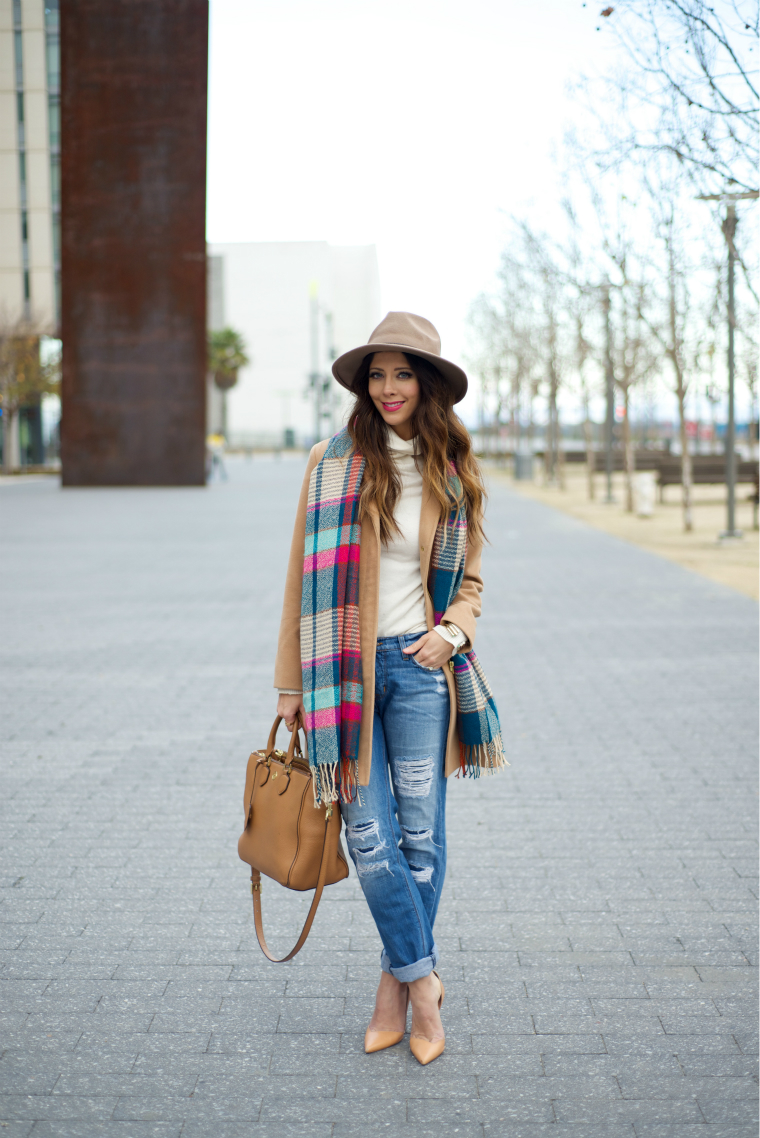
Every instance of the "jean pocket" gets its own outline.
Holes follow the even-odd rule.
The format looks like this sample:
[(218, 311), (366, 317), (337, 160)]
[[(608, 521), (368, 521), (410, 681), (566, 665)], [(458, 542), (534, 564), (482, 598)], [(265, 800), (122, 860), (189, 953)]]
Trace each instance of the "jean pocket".
[(415, 664), (417, 668), (423, 671), (428, 673), (433, 674), (441, 670), (440, 667), (433, 668), (429, 668), (422, 664), (418, 662), (415, 655), (410, 655), (406, 658), (411, 660)]

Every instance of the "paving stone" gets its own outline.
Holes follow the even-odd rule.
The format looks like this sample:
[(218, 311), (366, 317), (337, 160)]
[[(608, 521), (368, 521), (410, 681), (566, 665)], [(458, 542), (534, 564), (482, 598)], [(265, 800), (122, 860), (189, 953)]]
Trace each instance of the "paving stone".
[(537, 1054), (545, 1055), (556, 1054), (606, 1054), (606, 1047), (602, 1036), (590, 1034), (584, 1035), (508, 1035), (488, 1034), (490, 1035), (472, 1035), (472, 1046), (474, 1054), (486, 1056), (490, 1055)]
[(111, 1118), (117, 1101), (116, 1097), (106, 1098), (89, 1098), (81, 1096), (58, 1096), (51, 1094), (39, 1095), (0, 1095), (0, 1117), (6, 1120), (46, 1120), (82, 1122), (103, 1122)]
[(704, 1094), (715, 1100), (723, 1098), (734, 1100), (757, 1099), (757, 1083), (753, 1077), (724, 1077), (717, 1075), (705, 1078), (686, 1076), (661, 1076), (649, 1075), (642, 1077), (629, 1071), (619, 1075), (618, 1080), (625, 1099), (647, 1098), (653, 1099), (674, 1098), (697, 1098)]
[[(483, 1123), (485, 1135), (503, 1135), (507, 1138), (575, 1138), (578, 1132), (574, 1125), (555, 1122), (549, 1123), (516, 1123), (497, 1118), (494, 1122), (487, 1121)], [(598, 1126), (592, 1125), (583, 1127), (583, 1138), (635, 1138), (633, 1124), (611, 1122)]]
[(730, 1124), (726, 1126), (721, 1124), (707, 1127), (704, 1123), (679, 1125), (637, 1122), (634, 1126), (636, 1138), (750, 1138), (746, 1126), (738, 1127)]
[(610, 1055), (625, 1056), (676, 1055), (680, 1057), (695, 1056), (734, 1056), (740, 1053), (740, 1049), (733, 1035), (660, 1035), (648, 1037), (645, 1041), (639, 1036), (631, 1036), (624, 1033), (605, 1033), (603, 1038), (606, 1050)]
[[(487, 1102), (479, 1098), (459, 1106), (459, 1114), (462, 1122), (502, 1124), (506, 1125), (517, 1122), (536, 1124), (541, 1122), (550, 1123), (554, 1121), (555, 1115), (552, 1103), (542, 1098), (522, 1098), (515, 1096), (508, 1101)], [(433, 1122), (438, 1125), (450, 1122), (453, 1112), (451, 1103), (445, 1098), (410, 1101), (408, 1107), (408, 1121), (416, 1125)]]
[(172, 1096), (126, 1096), (119, 1099), (113, 1110), (113, 1120), (126, 1122), (181, 1121), (191, 1120), (204, 1123), (207, 1127), (220, 1121), (258, 1121), (261, 1111), (261, 1098), (249, 1096), (208, 1098), (202, 1103), (188, 1097)]
[[(265, 1097), (261, 1107), (260, 1119), (261, 1123), (310, 1123), (335, 1122), (355, 1116), (355, 1103), (352, 1097), (340, 1099), (333, 1097), (286, 1100), (274, 1091)], [(396, 1095), (393, 1099), (380, 1097), (373, 1101), (363, 1100), (361, 1111), (361, 1129), (375, 1125), (388, 1126), (390, 1134), (395, 1133), (395, 1128), (406, 1121), (407, 1107), (405, 1102)]]
[(749, 1029), (732, 1031), (732, 1037), (744, 1055), (758, 1055), (758, 1035), (757, 1030)]
[[(704, 1117), (696, 1101), (687, 1099), (678, 1101), (664, 1100), (655, 1101), (631, 1100), (603, 1103), (590, 1098), (576, 1099), (554, 1099), (553, 1108), (558, 1121), (568, 1123), (572, 1122), (578, 1126), (597, 1125), (606, 1122), (610, 1124), (625, 1122), (633, 1124), (636, 1132), (652, 1125), (665, 1126), (677, 1126), (704, 1123)], [(709, 1138), (709, 1131), (704, 1136)]]
[(756, 1127), (752, 1133), (757, 1133), (759, 1118), (758, 1104), (756, 1095), (733, 1101), (727, 1098), (719, 1097), (714, 1098), (708, 1093), (701, 1095), (698, 1101), (700, 1109), (708, 1125), (734, 1124)]
[(181, 1138), (182, 1123), (131, 1122), (117, 1122), (110, 1120), (96, 1123), (48, 1122), (37, 1122), (32, 1132), (33, 1138)]
[[(213, 1138), (330, 1138), (336, 1133), (332, 1123), (309, 1123), (304, 1125), (287, 1123), (242, 1123), (215, 1120), (213, 1130)], [(209, 1138), (209, 1127), (206, 1121), (193, 1120), (185, 1123), (182, 1130), (182, 1138)]]
[[(253, 931), (246, 872), (235, 856), (245, 758), (268, 734), (274, 703), (270, 674), (290, 525), (303, 465), (259, 459), (230, 462), (230, 482), (198, 490), (59, 490), (54, 480), (0, 488), (5, 607), (0, 663), (4, 697), (0, 717), (0, 970), (2, 1038), (0, 1117), (10, 1138), (364, 1138), (487, 1138), (743, 1138), (757, 1132), (753, 1057), (756, 1053), (756, 818), (756, 607), (752, 601), (494, 485), (489, 506), (484, 608), (477, 649), (499, 702), (512, 767), (498, 778), (449, 784), (449, 868), (436, 931), (446, 989), (447, 1053), (430, 1068), (418, 1067), (405, 1041), (383, 1054), (365, 1056), (362, 1043), (378, 970), (379, 942), (355, 877), (327, 890), (309, 942), (293, 963), (274, 967), (262, 957)], [(275, 947), (295, 939), (309, 899), (273, 886), (265, 890), (265, 923)]]
[(391, 1129), (391, 1123), (382, 1123), (375, 1125), (367, 1125), (363, 1120), (357, 1128), (356, 1119), (341, 1119), (332, 1126), (331, 1133), (335, 1138), (378, 1138), (385, 1138), (390, 1133), (401, 1138), (455, 1138), (483, 1138), (485, 1124), (459, 1119), (453, 1122), (437, 1120), (429, 1124), (422, 1121), (416, 1121), (409, 1123), (394, 1122)]

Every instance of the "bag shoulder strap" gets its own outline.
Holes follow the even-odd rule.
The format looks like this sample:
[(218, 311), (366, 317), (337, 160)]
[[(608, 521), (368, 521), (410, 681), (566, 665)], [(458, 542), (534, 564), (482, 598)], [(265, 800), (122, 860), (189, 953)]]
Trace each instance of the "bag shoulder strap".
[[(295, 945), (287, 955), (281, 958), (274, 957), (267, 946), (263, 926), (261, 904), (261, 876), (259, 871), (252, 867), (251, 872), (251, 887), (254, 919), (257, 938), (264, 955), (273, 963), (280, 963), (289, 961), (300, 951), (310, 932), (324, 888), (329, 858), (330, 848), (334, 843), (328, 841), (330, 834), (330, 821), (332, 814), (332, 806), (328, 806), (326, 813), (323, 846), (318, 879), (313, 899), (301, 933)], [(339, 832), (338, 827), (334, 827), (335, 834)]]

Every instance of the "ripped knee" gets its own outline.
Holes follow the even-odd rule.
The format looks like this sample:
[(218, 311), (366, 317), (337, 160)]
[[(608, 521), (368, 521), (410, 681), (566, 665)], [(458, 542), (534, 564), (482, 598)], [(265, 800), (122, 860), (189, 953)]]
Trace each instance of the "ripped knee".
[(415, 865), (410, 862), (409, 867), (412, 877), (418, 886), (425, 884), (432, 886), (433, 866), (421, 866)]
[(363, 862), (356, 861), (356, 867), (357, 873), (360, 879), (366, 878), (381, 873), (386, 873), (393, 876), (388, 859), (384, 859), (379, 861)]
[(376, 818), (346, 825), (346, 834), (347, 840), (350, 844), (355, 841), (365, 841), (375, 836), (379, 837), (379, 826)]
[(408, 853), (420, 848), (427, 843), (432, 847), (438, 850), (442, 849), (441, 845), (434, 840), (434, 831), (431, 827), (421, 828), (412, 828), (402, 825), (400, 827), (402, 836), (401, 847)]
[(404, 842), (409, 843), (420, 843), (428, 840), (432, 840), (433, 834), (433, 828), (414, 829), (401, 825), (400, 827)]
[(428, 797), (432, 786), (434, 771), (434, 760), (432, 755), (420, 758), (406, 758), (397, 760), (394, 770), (394, 783), (396, 792), (399, 797), (409, 798), (418, 797)]
[(359, 877), (361, 879), (385, 872), (393, 876), (388, 859), (380, 856), (388, 848), (386, 840), (380, 838), (379, 827), (376, 819), (367, 820), (347, 825), (346, 830), (347, 843)]

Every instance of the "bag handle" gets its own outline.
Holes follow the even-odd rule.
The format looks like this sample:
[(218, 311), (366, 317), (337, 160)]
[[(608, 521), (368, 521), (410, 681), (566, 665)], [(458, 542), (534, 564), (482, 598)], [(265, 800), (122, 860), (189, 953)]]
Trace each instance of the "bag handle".
[[(333, 807), (331, 803), (326, 809), (325, 827), (321, 860), (318, 880), (310, 908), (300, 935), (295, 945), (288, 954), (281, 958), (274, 957), (268, 948), (263, 928), (261, 904), (261, 876), (258, 870), (251, 868), (251, 885), (254, 919), (257, 938), (263, 953), (273, 963), (287, 962), (299, 952), (309, 935), (321, 898), (324, 887), (328, 864), (328, 852), (334, 853), (334, 842), (328, 842)], [(334, 827), (336, 836), (339, 828)]]
[[(299, 952), (309, 935), (321, 898), (325, 883), (329, 861), (328, 852), (334, 854), (340, 827), (334, 827), (336, 840), (328, 844), (331, 817), (333, 812), (333, 806), (331, 802), (326, 808), (325, 819), (325, 828), (319, 874), (314, 896), (301, 933), (295, 945), (287, 955), (281, 958), (274, 957), (268, 948), (263, 928), (261, 904), (261, 873), (251, 866), (251, 886), (254, 920), (257, 938), (263, 953), (273, 963), (287, 962)], [(296, 715), (287, 756), (289, 763), (293, 759), (299, 729), (302, 725), (300, 719), (300, 713)], [(281, 716), (276, 716), (267, 745), (267, 755), (271, 755), (279, 725), (282, 721)], [(252, 809), (257, 782), (255, 777), (249, 810)]]
[[(300, 746), (298, 743), (298, 731), (303, 729), (300, 715), (297, 711), (287, 753), (288, 762), (293, 759), (298, 747), (298, 753), (302, 754)], [(281, 716), (277, 715), (272, 726), (266, 749), (266, 753), (269, 758), (275, 748), (276, 735), (280, 725), (283, 721)], [(304, 730), (304, 746), (305, 744), (305, 732)]]

